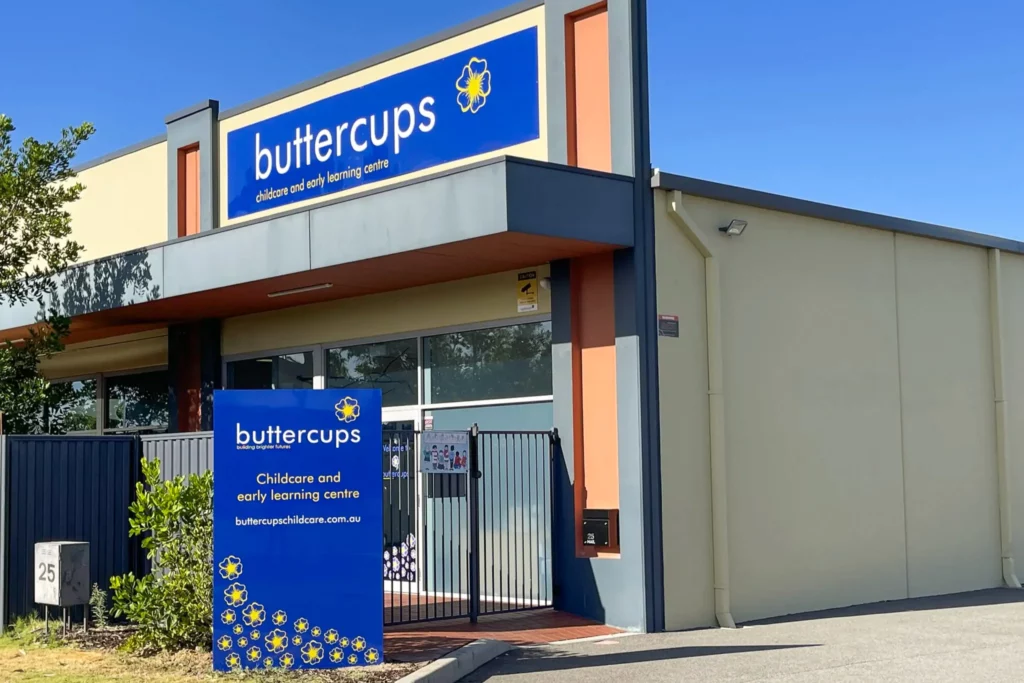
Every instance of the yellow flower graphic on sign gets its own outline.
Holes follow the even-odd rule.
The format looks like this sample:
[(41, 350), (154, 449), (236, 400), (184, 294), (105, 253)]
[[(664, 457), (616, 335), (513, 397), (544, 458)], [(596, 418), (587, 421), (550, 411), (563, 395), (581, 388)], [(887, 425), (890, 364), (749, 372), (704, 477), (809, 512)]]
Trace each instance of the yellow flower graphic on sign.
[(465, 66), (455, 85), (458, 91), (457, 101), (463, 113), (470, 112), (475, 114), (485, 105), (487, 99), (491, 92), (491, 73), (488, 68), (487, 61), (475, 58), (470, 59), (469, 64)]
[(348, 638), (346, 637), (341, 637), (339, 640), (338, 644), (343, 648), (348, 647), (350, 642)]
[(329, 654), (329, 658), (332, 663), (341, 663), (344, 658), (344, 652), (339, 648), (334, 648)]
[(259, 647), (253, 646), (246, 652), (247, 658), (250, 662), (255, 662), (259, 661), (262, 653)]
[(232, 607), (237, 607), (243, 604), (247, 601), (247, 590), (245, 586), (236, 582), (227, 587), (224, 592), (226, 603)]
[(303, 641), (301, 635), (295, 635), (292, 639), (292, 641), (293, 645), (297, 646), (301, 645)]
[(288, 646), (288, 637), (286, 633), (279, 629), (275, 629), (266, 636), (265, 641), (267, 650), (273, 653), (280, 653)]
[(339, 421), (350, 423), (355, 421), (360, 416), (360, 408), (357, 400), (349, 397), (345, 397), (335, 405), (336, 414)]
[(380, 658), (379, 653), (376, 649), (372, 648), (365, 653), (364, 657), (366, 662), (370, 664), (374, 664), (378, 662)]
[(284, 625), (288, 621), (287, 614), (283, 610), (279, 610), (273, 614), (271, 618), (274, 624), (278, 626)]
[(247, 607), (243, 613), (243, 620), (247, 626), (259, 626), (265, 621), (266, 615), (264, 607), (259, 603), (254, 602)]
[(248, 644), (248, 639), (243, 636), (237, 639), (237, 644), (238, 646), (243, 648), (247, 646)]
[(352, 642), (352, 648), (357, 652), (362, 651), (366, 646), (366, 642), (364, 638), (360, 636), (355, 638)]
[(217, 645), (220, 650), (225, 651), (230, 650), (232, 646), (232, 640), (230, 636), (225, 635), (218, 638)]
[(274, 664), (274, 659), (271, 657), (266, 657), (263, 661), (264, 668), (269, 669), (273, 668)]
[(260, 640), (261, 636), (261, 635), (260, 631), (256, 630), (252, 630), (250, 633), (250, 639), (254, 641), (256, 641)]
[(221, 620), (223, 624), (230, 625), (236, 622), (236, 614), (234, 610), (230, 609), (227, 609), (222, 612), (221, 616)]
[(308, 620), (304, 618), (298, 618), (294, 623), (294, 629), (299, 633), (304, 633), (308, 630), (309, 626)]
[(329, 629), (324, 635), (324, 639), (327, 644), (336, 644), (339, 640), (339, 634), (337, 630), (333, 629)]
[(318, 626), (314, 626), (311, 631), (311, 635), (314, 637), (319, 637), (321, 634), (321, 628)]
[(230, 653), (225, 660), (228, 667), (233, 668), (238, 668), (241, 664), (241, 659), (237, 653)]
[(322, 659), (324, 655), (324, 650), (322, 645), (316, 641), (311, 641), (304, 646), (301, 650), (302, 659), (307, 664), (314, 665), (319, 663)]
[(222, 578), (229, 580), (233, 580), (242, 574), (243, 567), (240, 559), (234, 556), (230, 556), (219, 563), (220, 574)]
[(284, 668), (291, 668), (294, 664), (294, 656), (290, 653), (286, 653), (280, 657), (280, 665)]
[(236, 624), (232, 629), (234, 634), (238, 635), (242, 633), (243, 633), (244, 627), (240, 624)]
[(347, 661), (350, 665), (354, 665), (358, 663), (358, 659), (357, 655), (353, 654), (350, 654), (347, 659)]

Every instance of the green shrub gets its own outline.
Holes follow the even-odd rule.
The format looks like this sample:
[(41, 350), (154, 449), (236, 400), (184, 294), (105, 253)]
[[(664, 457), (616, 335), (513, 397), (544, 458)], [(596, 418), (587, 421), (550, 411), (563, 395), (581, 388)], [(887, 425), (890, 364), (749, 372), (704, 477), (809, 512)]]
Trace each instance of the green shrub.
[(140, 578), (130, 574), (111, 578), (114, 617), (124, 617), (139, 629), (126, 645), (131, 651), (176, 650), (200, 647), (209, 648), (212, 640), (212, 473), (191, 476), (186, 480), (180, 476), (168, 481), (161, 480), (159, 461), (144, 460), (141, 465), (145, 481), (137, 483), (136, 498), (130, 508), (130, 536), (142, 536), (142, 544), (152, 565), (152, 572)]
[(102, 590), (98, 583), (94, 583), (91, 590), (89, 601), (94, 624), (100, 628), (105, 628), (108, 624), (107, 611), (108, 599), (106, 591)]

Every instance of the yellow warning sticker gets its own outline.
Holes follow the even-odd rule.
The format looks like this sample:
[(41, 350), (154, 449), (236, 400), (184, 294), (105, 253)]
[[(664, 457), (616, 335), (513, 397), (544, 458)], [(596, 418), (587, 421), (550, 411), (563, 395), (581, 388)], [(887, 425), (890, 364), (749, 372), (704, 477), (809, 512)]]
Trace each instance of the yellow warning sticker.
[(538, 281), (536, 271), (518, 273), (517, 307), (518, 313), (536, 312), (539, 310), (538, 297)]

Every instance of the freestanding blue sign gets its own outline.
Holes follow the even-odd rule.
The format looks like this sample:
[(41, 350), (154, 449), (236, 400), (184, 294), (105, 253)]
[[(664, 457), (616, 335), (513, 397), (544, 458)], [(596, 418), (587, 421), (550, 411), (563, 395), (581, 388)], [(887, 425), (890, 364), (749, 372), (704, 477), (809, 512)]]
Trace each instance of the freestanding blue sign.
[(383, 579), (380, 562), (383, 535), (381, 470), (381, 393), (377, 390), (275, 391), (219, 391), (215, 393), (214, 444), (214, 665), (218, 671), (252, 668), (326, 668), (377, 664), (383, 661)]
[(228, 218), (235, 218), (295, 202), (319, 197), (537, 139), (540, 135), (538, 29), (529, 28), (227, 133)]

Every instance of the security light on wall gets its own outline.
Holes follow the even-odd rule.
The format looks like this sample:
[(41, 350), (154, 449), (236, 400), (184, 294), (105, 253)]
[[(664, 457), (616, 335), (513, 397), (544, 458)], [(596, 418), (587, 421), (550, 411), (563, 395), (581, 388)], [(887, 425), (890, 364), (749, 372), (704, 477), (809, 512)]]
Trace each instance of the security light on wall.
[(734, 219), (726, 226), (718, 228), (723, 233), (728, 237), (739, 236), (743, 233), (747, 226), (747, 222), (742, 220)]

